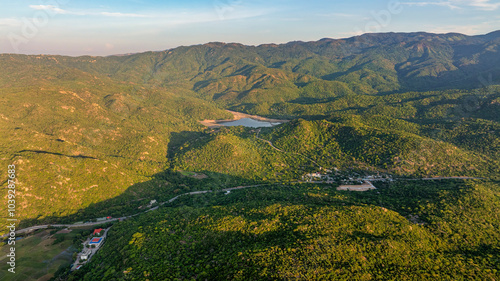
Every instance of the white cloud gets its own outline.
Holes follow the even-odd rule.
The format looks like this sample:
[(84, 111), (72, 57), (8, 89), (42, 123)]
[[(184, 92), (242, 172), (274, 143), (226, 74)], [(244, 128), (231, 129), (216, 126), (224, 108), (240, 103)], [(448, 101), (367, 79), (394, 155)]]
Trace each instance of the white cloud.
[(108, 12), (91, 12), (75, 11), (71, 11), (63, 9), (60, 8), (52, 5), (30, 5), (29, 7), (36, 10), (43, 10), (52, 13), (56, 14), (71, 15), (88, 16), (92, 16), (99, 15), (109, 17), (150, 17), (152, 16), (130, 13)]
[(317, 14), (317, 16), (326, 17), (335, 17), (352, 18), (359, 17), (359, 15), (350, 14), (344, 13), (324, 13), (320, 14)]
[(491, 20), (493, 21), (488, 21), (472, 25), (458, 25), (436, 26), (427, 26), (425, 29), (432, 33), (447, 33), (454, 32), (469, 35), (479, 35), (488, 33), (492, 31), (491, 26), (499, 25), (500, 20)]
[(453, 4), (451, 1), (445, 1), (447, 2), (441, 1), (439, 2), (403, 2), (400, 4), (411, 6), (422, 6), (420, 7), (427, 6), (442, 6), (447, 7), (451, 9), (458, 9), (462, 8), (458, 6)]
[(219, 11), (221, 10), (216, 8), (211, 12), (176, 12), (164, 13), (160, 15), (148, 15), (132, 13), (110, 12), (98, 12), (76, 11), (72, 11), (64, 9), (51, 5), (30, 5), (29, 7), (36, 10), (42, 10), (52, 14), (88, 16), (100, 16), (120, 18), (126, 17), (133, 18), (151, 18), (166, 19), (169, 23), (174, 25), (181, 24), (207, 22), (225, 20), (241, 19), (246, 18), (259, 16), (268, 13), (269, 11), (265, 9), (260, 9), (258, 10), (245, 7), (235, 6), (230, 9)]
[(471, 0), (467, 1), (461, 1), (459, 2), (464, 2), (471, 6), (479, 8), (484, 10), (488, 10), (492, 11), (493, 10), (498, 10), (496, 9), (500, 8), (500, 2), (496, 2), (492, 3), (492, 1), (488, 0)]
[(21, 26), (22, 24), (23, 23), (19, 20), (14, 18), (0, 18), (0, 27), (3, 26), (7, 26), (12, 27)]
[(157, 11), (153, 13), (144, 14), (113, 12), (109, 11), (89, 10), (80, 10), (61, 8), (50, 5), (29, 5), (32, 9), (45, 11), (51, 15), (62, 15), (80, 17), (102, 17), (120, 19), (135, 19), (140, 20), (142, 25), (152, 25), (151, 30), (155, 30), (158, 32), (163, 32), (165, 27), (175, 27), (185, 25), (208, 23), (219, 23), (224, 24), (225, 21), (237, 21), (252, 18), (256, 18), (260, 16), (275, 12), (276, 10), (268, 7), (264, 8), (260, 7), (239, 5), (231, 6), (231, 9), (223, 10), (218, 10), (216, 6), (212, 9), (187, 9), (179, 10)]
[(113, 12), (115, 13), (109, 12), (101, 12), (100, 15), (112, 17), (150, 17), (152, 16), (137, 14), (129, 13), (125, 13)]
[(443, 6), (452, 9), (475, 8), (481, 10), (492, 11), (496, 10), (500, 8), (500, 2), (491, 0), (450, 0), (446, 1), (422, 2), (403, 2), (402, 5), (417, 6)]
[(84, 13), (68, 11), (52, 5), (30, 5), (29, 7), (36, 10), (42, 10), (50, 12), (57, 14), (62, 14), (81, 15), (85, 15)]

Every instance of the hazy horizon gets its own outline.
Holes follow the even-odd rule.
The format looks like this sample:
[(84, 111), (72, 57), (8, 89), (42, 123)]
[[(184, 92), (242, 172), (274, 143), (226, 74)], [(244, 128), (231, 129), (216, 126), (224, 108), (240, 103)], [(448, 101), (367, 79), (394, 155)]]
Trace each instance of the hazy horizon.
[[(325, 37), (319, 38), (315, 40), (297, 40), (282, 42), (265, 42), (257, 44), (245, 44), (238, 42), (230, 42), (212, 41), (194, 44), (188, 45), (181, 45), (163, 49), (153, 50), (145, 50), (141, 51), (124, 53), (120, 53), (105, 55), (92, 55), (88, 54), (76, 55), (70, 55), (51, 53), (0, 53), (1, 54), (10, 54), (31, 55), (54, 56), (82, 57), (85, 56), (97, 57), (120, 56), (124, 56), (137, 54), (149, 52), (161, 52), (174, 49), (181, 47), (186, 47), (203, 45), (212, 43), (233, 44), (240, 44), (246, 46), (252, 46), (257, 47), (263, 45), (267, 45), (274, 44), (278, 45), (291, 43), (294, 42), (313, 42), (325, 39), (340, 40), (352, 38), (370, 33), (362, 33), (364, 34), (348, 37), (339, 38)], [(371, 33), (372, 34), (380, 34), (395, 33), (404, 34), (419, 33), (440, 34), (444, 34), (457, 33), (459, 32), (451, 32), (435, 33), (424, 31), (415, 31), (413, 32), (387, 32)], [(500, 31), (500, 30), (494, 30), (481, 34), (471, 34), (459, 33), (466, 36), (481, 36)]]
[(319, 0), (307, 2), (275, 0), (271, 1), (220, 0), (183, 2), (179, 1), (73, 1), (63, 0), (41, 1), (23, 1), (5, 3), (0, 15), (0, 53), (41, 54), (79, 56), (85, 55), (100, 56), (165, 50), (181, 46), (199, 45), (209, 42), (234, 42), (246, 45), (279, 44), (294, 41), (316, 41), (322, 38), (346, 38), (366, 33), (399, 32), (460, 33), (470, 35), (484, 34), (500, 29), (500, 2), (488, 0), (457, 0), (429, 2), (417, 1), (341, 1), (331, 2)]

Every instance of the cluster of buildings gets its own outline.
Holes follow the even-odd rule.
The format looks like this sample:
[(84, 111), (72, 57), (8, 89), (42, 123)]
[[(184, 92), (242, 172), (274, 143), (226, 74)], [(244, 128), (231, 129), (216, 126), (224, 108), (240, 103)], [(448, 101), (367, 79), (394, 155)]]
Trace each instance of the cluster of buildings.
[[(101, 228), (98, 228), (94, 230), (94, 231), (91, 238), (85, 243), (84, 248), (81, 254), (80, 255), (79, 260), (85, 263), (90, 259), (93, 254), (100, 248), (104, 241), (105, 237), (101, 237), (105, 234), (105, 230)], [(82, 265), (82, 264), (75, 266), (75, 270), (79, 269)]]
[(336, 168), (335, 167), (333, 171), (328, 169), (323, 169), (319, 172), (308, 173), (302, 176), (302, 180), (308, 182), (320, 182), (344, 184), (362, 184), (368, 181), (392, 181), (392, 176), (390, 175), (382, 174), (377, 172), (377, 174), (370, 174), (367, 172), (341, 171)]
[(101, 236), (103, 232), (103, 229), (101, 228), (97, 228), (99, 229), (95, 229), (93, 233), (93, 239), (92, 237), (88, 244), (91, 247), (99, 248), (100, 247), (102, 243), (104, 238), (102, 237)]

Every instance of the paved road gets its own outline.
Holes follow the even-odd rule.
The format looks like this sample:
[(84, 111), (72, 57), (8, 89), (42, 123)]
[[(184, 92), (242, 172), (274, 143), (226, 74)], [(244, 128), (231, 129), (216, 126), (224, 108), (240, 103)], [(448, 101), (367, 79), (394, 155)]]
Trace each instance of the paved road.
[[(45, 229), (49, 227), (70, 227), (68, 228), (75, 227), (84, 227), (88, 226), (101, 225), (109, 222), (116, 221), (122, 219), (126, 219), (140, 214), (142, 213), (137, 213), (139, 214), (136, 214), (124, 217), (110, 219), (105, 221), (96, 222), (92, 222), (80, 224), (58, 224), (42, 225), (34, 226), (18, 230), (16, 230), (16, 234), (20, 234), (27, 233), (40, 229)], [(0, 236), (0, 238), (6, 237), (9, 235), (7, 234)]]
[[(120, 217), (121, 218), (113, 218), (105, 221), (84, 223), (82, 224), (53, 224), (39, 225), (26, 228), (18, 230), (16, 230), (16, 234), (20, 234), (27, 233), (40, 229), (46, 229), (49, 227), (69, 227), (67, 228), (76, 227), (83, 227), (99, 225), (114, 221), (127, 219), (135, 216), (156, 210), (160, 207), (156, 206), (147, 210), (143, 212), (132, 215)], [(185, 193), (174, 197), (165, 202), (159, 203), (159, 205), (163, 205), (167, 203), (171, 203), (180, 197), (186, 195), (192, 195), (208, 193), (212, 192), (212, 190), (208, 190), (204, 191), (197, 191)], [(222, 189), (222, 191), (227, 191), (252, 187), (256, 187), (270, 184), (258, 184), (260, 185), (241, 186), (230, 188)], [(0, 236), (0, 238), (6, 237), (9, 235), (7, 234)]]
[[(115, 218), (104, 221), (98, 222), (92, 222), (80, 224), (60, 224), (42, 225), (34, 226), (22, 229), (16, 231), (16, 234), (21, 234), (30, 232), (35, 230), (48, 228), (49, 226), (54, 227), (82, 227), (98, 225), (114, 221), (127, 219), (142, 214), (153, 211), (158, 209), (160, 205), (173, 202), (180, 197), (186, 195), (190, 195), (203, 194), (212, 192), (212, 190), (208, 190), (204, 191), (197, 191), (185, 193), (174, 197), (165, 202), (161, 202), (158, 206), (151, 208), (143, 212), (132, 215)], [(434, 178), (410, 179), (397, 179), (400, 180), (430, 180), (453, 179), (481, 179), (483, 178), (465, 177), (436, 177)], [(271, 183), (269, 184), (261, 184), (245, 186), (240, 186), (229, 188), (223, 189), (220, 191), (229, 191), (248, 188), (275, 184), (277, 183)], [(290, 183), (334, 183), (329, 181), (314, 181), (310, 182), (300, 181), (287, 182)], [(0, 236), (0, 238), (8, 237), (8, 233), (4, 235)], [(378, 179), (361, 179), (364, 180), (374, 181)]]
[(403, 180), (435, 180), (452, 179), (458, 179), (469, 180), (474, 179), (478, 180), (482, 180), (485, 178), (469, 177), (431, 177), (429, 178), (411, 179), (400, 179)]

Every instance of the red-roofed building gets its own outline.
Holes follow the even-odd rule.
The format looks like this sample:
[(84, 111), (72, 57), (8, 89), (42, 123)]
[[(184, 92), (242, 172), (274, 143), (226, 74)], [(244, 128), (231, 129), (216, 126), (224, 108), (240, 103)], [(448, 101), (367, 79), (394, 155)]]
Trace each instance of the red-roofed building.
[(93, 233), (94, 236), (101, 236), (102, 231), (103, 229), (101, 228), (97, 228), (99, 229), (95, 229)]

